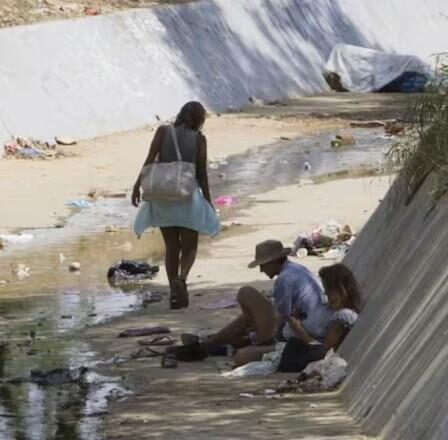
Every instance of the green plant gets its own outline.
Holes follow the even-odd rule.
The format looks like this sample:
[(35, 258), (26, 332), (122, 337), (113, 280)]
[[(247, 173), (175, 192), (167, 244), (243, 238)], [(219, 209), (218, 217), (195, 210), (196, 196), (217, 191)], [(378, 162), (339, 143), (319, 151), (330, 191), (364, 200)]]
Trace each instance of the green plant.
[(409, 109), (409, 118), (412, 122), (412, 128), (406, 141), (395, 144), (388, 153), (389, 164), (395, 169), (399, 169), (405, 183), (408, 195), (407, 199), (408, 203), (428, 177), (432, 175), (432, 195), (437, 202), (448, 192), (448, 63), (439, 61), (445, 58), (439, 58), (436, 74), (436, 80), (432, 82), (425, 93), (417, 96), (413, 99)]

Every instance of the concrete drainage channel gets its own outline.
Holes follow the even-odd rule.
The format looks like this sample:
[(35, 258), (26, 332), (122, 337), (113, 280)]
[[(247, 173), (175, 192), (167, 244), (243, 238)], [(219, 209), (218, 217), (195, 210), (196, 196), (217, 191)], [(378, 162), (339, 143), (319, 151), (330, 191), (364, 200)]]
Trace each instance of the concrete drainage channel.
[[(116, 234), (104, 234), (104, 220), (121, 219), (121, 227), (128, 227), (134, 212), (128, 200), (111, 200), (102, 202), (90, 212), (86, 210), (73, 216), (68, 223), (67, 229), (40, 231), (31, 243), (20, 250), (12, 249), (1, 257), (4, 262), (13, 255), (32, 268), (32, 277), (22, 282), (2, 286), (2, 315), (5, 320), (3, 338), (7, 343), (1, 365), (4, 378), (27, 375), (31, 368), (45, 370), (69, 365), (74, 367), (87, 366), (95, 371), (102, 361), (77, 334), (81, 330), (140, 309), (144, 293), (155, 288), (154, 284), (140, 290), (135, 288), (128, 291), (111, 287), (105, 282), (106, 269), (113, 259), (121, 259), (126, 251), (119, 243), (131, 241), (132, 231), (121, 230)], [(335, 150), (330, 147), (331, 133), (293, 141), (282, 141), (282, 145), (261, 147), (243, 154), (230, 157), (211, 172), (215, 194), (233, 193), (244, 200), (254, 194), (262, 193), (269, 189), (327, 175), (336, 172), (349, 172), (363, 165), (365, 170), (377, 172), (383, 167), (384, 153), (394, 140), (383, 136), (382, 131), (355, 130), (357, 144)], [(28, 435), (30, 425), (40, 426), (40, 434), (35, 431), (33, 439), (45, 438), (43, 432), (60, 433), (55, 438), (92, 440), (101, 439), (101, 418), (107, 411), (108, 396), (125, 398), (125, 390), (112, 378), (102, 378), (99, 383), (94, 375), (85, 387), (74, 384), (64, 385), (60, 392), (55, 387), (43, 388), (31, 383), (13, 385), (5, 383), (0, 386), (0, 423), (0, 432), (6, 439), (14, 433)], [(161, 242), (150, 234), (133, 250), (133, 254), (157, 262), (162, 258)], [(81, 255), (83, 260), (82, 277), (67, 272), (67, 262)], [(60, 264), (62, 254), (68, 261)], [(307, 161), (311, 169), (303, 166)]]
[[(148, 122), (171, 117), (187, 99), (200, 99), (212, 110), (223, 110), (247, 104), (249, 96), (271, 101), (320, 92), (327, 89), (320, 71), (333, 46), (340, 42), (414, 53), (424, 57), (446, 50), (448, 7), (445, 0), (409, 0), (404, 8), (401, 0), (378, 0), (374, 2), (277, 0), (214, 0), (185, 6), (126, 12), (108, 16), (0, 30), (2, 60), (0, 114), (0, 142), (17, 133), (48, 140), (56, 135), (84, 138), (135, 128)], [(446, 438), (446, 352), (444, 343), (446, 316), (444, 281), (445, 269), (439, 263), (446, 261), (445, 238), (446, 210), (442, 209), (429, 219), (422, 218), (421, 207), (426, 214), (428, 191), (422, 190), (413, 205), (406, 209), (401, 206), (391, 221), (384, 204), (366, 229), (347, 262), (353, 266), (362, 281), (373, 287), (367, 293), (371, 296), (360, 325), (344, 345), (352, 369), (343, 392), (351, 411), (373, 434), (381, 433), (391, 440), (420, 438), (437, 440)], [(85, 212), (73, 217), (65, 230), (36, 232), (35, 251), (21, 250), (20, 257), (34, 251), (32, 258), (39, 286), (26, 282), (1, 288), (12, 299), (2, 301), (6, 346), (0, 351), (0, 370), (4, 378), (25, 375), (30, 367), (46, 370), (62, 365), (97, 367), (99, 360), (86, 344), (75, 341), (77, 330), (121, 315), (138, 306), (140, 298), (134, 293), (109, 291), (103, 280), (107, 262), (94, 253), (89, 257), (103, 269), (92, 271), (88, 286), (60, 276), (47, 288), (44, 272), (58, 273), (58, 254), (65, 253), (67, 257), (106, 242), (110, 257), (125, 252), (112, 241), (96, 234), (109, 212), (122, 211), (121, 226), (130, 224), (128, 201), (104, 202), (96, 218)], [(85, 387), (68, 384), (62, 389), (27, 384), (0, 384), (0, 436), (4, 438), (96, 440), (101, 437), (100, 419), (107, 409), (107, 397), (125, 394), (116, 380), (92, 376)], [(328, 136), (285, 145), (282, 153), (274, 156), (266, 149), (230, 159), (212, 173), (217, 190), (243, 197), (305, 178), (315, 178), (362, 165), (377, 169), (390, 142), (374, 135), (375, 141), (359, 132), (360, 146), (335, 153), (325, 147), (314, 149), (313, 142), (329, 146)], [(61, 318), (67, 310), (80, 315), (80, 319)], [(79, 238), (87, 230), (91, 232), (88, 239)], [(42, 253), (39, 247), (49, 242), (50, 246)], [(26, 289), (26, 299), (16, 295)], [(416, 281), (410, 291), (408, 279)], [(144, 257), (158, 258), (157, 252)]]

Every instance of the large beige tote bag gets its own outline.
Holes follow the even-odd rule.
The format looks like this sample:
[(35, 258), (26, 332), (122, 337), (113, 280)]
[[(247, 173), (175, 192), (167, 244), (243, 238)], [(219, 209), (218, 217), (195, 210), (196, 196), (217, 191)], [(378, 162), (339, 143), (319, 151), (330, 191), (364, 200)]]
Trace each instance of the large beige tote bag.
[(141, 185), (143, 192), (142, 198), (146, 201), (162, 200), (167, 201), (182, 201), (191, 197), (193, 193), (197, 188), (196, 171), (196, 166), (192, 163), (182, 161), (175, 128), (173, 125), (169, 125), (169, 132), (173, 141), (177, 157), (177, 161), (165, 163), (163, 162), (156, 162), (146, 165), (141, 172)]

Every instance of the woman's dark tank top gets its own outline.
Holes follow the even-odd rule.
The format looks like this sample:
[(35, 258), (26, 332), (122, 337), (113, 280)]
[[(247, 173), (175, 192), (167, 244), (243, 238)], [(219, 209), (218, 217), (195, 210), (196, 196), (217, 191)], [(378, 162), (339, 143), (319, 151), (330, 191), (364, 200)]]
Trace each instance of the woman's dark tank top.
[[(192, 163), (196, 163), (197, 159), (197, 152), (198, 132), (189, 128), (183, 126), (175, 127), (180, 153), (183, 161)], [(172, 162), (178, 160), (172, 137), (171, 131), (169, 126), (166, 127), (165, 136), (162, 145), (158, 160), (161, 162)]]

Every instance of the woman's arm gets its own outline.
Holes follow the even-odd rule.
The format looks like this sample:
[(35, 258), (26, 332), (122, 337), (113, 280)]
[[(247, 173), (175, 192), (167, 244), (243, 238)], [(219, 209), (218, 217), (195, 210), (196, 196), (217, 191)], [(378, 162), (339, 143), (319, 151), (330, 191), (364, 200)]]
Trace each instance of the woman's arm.
[(308, 333), (303, 326), (300, 320), (296, 318), (291, 316), (288, 321), (290, 327), (294, 333), (295, 336), (300, 340), (307, 344), (309, 344), (315, 341), (315, 339), (308, 334)]
[[(152, 140), (148, 154), (142, 167), (154, 162), (160, 152), (165, 133), (166, 127), (160, 126), (157, 130)], [(140, 172), (134, 185), (131, 200), (132, 198), (132, 204), (137, 207), (139, 205), (141, 197), (140, 191), (141, 179), (141, 175)]]
[(198, 143), (198, 152), (196, 168), (196, 176), (200, 187), (206, 200), (211, 204), (212, 204), (210, 192), (209, 188), (207, 168), (207, 144), (206, 137), (199, 132)]
[(336, 350), (342, 342), (347, 334), (349, 330), (342, 324), (337, 322), (334, 322), (330, 324), (324, 344), (327, 351), (331, 349)]

